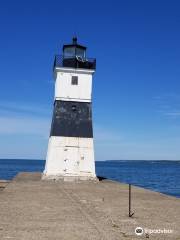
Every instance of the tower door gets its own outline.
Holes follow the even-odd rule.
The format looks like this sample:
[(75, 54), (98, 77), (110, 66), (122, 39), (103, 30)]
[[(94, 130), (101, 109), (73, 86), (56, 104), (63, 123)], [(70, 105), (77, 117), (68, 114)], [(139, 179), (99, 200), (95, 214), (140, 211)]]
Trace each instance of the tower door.
[(89, 148), (85, 148), (85, 147), (80, 149), (80, 173), (83, 174), (87, 174), (91, 173), (93, 174), (95, 173), (94, 160), (94, 154), (93, 149)]
[(64, 158), (65, 156), (64, 162), (65, 160), (65, 166), (64, 164), (65, 168), (64, 171), (67, 175), (70, 174), (76, 174), (74, 175), (78, 174), (79, 170), (78, 153), (78, 147), (66, 147), (65, 149), (65, 153)]

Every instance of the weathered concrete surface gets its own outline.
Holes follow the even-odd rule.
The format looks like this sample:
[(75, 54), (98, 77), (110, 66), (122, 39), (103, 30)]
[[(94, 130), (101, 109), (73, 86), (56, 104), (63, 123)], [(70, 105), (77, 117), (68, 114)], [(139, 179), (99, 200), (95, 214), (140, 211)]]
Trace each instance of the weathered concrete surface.
[[(0, 191), (0, 240), (8, 239), (25, 240), (37, 240), (41, 239), (56, 240), (86, 240), (102, 239), (106, 240), (123, 239), (145, 239), (149, 237), (149, 239), (175, 239), (180, 240), (180, 199), (178, 199), (161, 194), (135, 187), (132, 187), (132, 206), (135, 213), (132, 218), (128, 218), (128, 185), (105, 180), (98, 182), (81, 182), (77, 183), (67, 182), (55, 182), (41, 181), (39, 173), (32, 174), (26, 173), (18, 175), (3, 191)], [(153, 229), (169, 229), (174, 231), (170, 234), (155, 234), (139, 236), (135, 235), (134, 231), (137, 226)]]
[(10, 181), (6, 180), (4, 180), (0, 179), (0, 191), (4, 189)]

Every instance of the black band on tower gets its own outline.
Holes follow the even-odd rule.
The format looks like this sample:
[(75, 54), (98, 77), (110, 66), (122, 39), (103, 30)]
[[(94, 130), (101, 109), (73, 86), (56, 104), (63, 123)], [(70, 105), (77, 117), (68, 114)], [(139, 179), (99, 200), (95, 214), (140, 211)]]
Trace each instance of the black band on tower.
[(93, 138), (92, 121), (91, 103), (89, 102), (84, 102), (64, 101), (56, 100), (54, 106), (53, 118), (51, 127), (51, 131), (50, 136), (57, 136), (76, 137), (89, 138)]

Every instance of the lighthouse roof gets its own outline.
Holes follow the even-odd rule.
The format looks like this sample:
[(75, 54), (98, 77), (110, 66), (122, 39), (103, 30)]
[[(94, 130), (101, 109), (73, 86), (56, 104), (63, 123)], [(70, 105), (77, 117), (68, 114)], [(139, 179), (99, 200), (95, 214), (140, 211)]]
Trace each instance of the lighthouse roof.
[(86, 50), (87, 48), (86, 47), (79, 44), (78, 45), (77, 38), (78, 37), (73, 37), (72, 42), (71, 44), (67, 44), (63, 45), (63, 52), (65, 48), (73, 47), (78, 48), (82, 48), (80, 49)]

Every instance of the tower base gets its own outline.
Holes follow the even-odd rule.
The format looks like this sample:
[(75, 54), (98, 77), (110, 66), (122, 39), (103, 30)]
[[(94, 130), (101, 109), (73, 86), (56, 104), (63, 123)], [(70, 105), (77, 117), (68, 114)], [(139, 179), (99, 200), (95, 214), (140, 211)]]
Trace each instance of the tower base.
[(42, 179), (45, 180), (60, 180), (69, 181), (90, 180), (96, 180), (95, 168), (94, 153), (93, 142), (93, 138), (80, 138), (55, 136), (51, 136), (49, 140), (47, 157), (46, 160), (46, 164)]
[(97, 177), (95, 176), (77, 176), (65, 175), (67, 176), (63, 175), (48, 175), (44, 173), (43, 172), (42, 179), (42, 180), (53, 181), (57, 181), (72, 182), (87, 181), (97, 182), (99, 181)]

